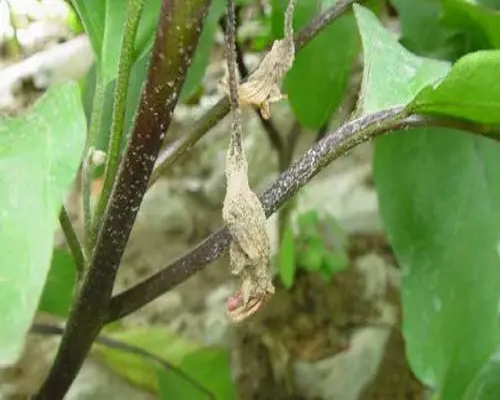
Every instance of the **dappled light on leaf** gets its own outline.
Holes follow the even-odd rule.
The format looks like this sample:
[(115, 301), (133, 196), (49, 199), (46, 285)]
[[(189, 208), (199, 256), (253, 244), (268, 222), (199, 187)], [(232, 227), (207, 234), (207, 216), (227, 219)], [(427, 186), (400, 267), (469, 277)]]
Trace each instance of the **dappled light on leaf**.
[(24, 346), (24, 339), (38, 305), (51, 261), (54, 231), (58, 223), (58, 216), (62, 202), (74, 178), (82, 156), (86, 126), (78, 86), (74, 83), (52, 88), (25, 116), (15, 119), (0, 119), (0, 306), (1, 321), (0, 332), (0, 365), (15, 362)]

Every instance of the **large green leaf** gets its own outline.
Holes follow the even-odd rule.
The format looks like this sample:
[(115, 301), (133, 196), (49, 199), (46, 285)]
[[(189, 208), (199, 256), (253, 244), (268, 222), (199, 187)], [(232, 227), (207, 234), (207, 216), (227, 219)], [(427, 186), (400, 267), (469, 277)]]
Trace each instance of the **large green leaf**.
[[(325, 29), (297, 54), (293, 66), (287, 74), (284, 84), (284, 90), (288, 96), (290, 104), (296, 117), (303, 125), (313, 128), (319, 128), (328, 120), (332, 113), (338, 106), (343, 98), (346, 90), (349, 76), (354, 60), (359, 51), (359, 40), (353, 15), (350, 13), (341, 17)], [(297, 1), (294, 17), (294, 27), (296, 31), (311, 20), (321, 9), (322, 0)], [(273, 33), (275, 38), (283, 38), (283, 14), (289, 0), (273, 0)]]
[(402, 291), (403, 315), (403, 328), (409, 362), (417, 377), (440, 392), (440, 400), (461, 400), (467, 387), (493, 350), (498, 332), (497, 306), (500, 292), (500, 262), (498, 248), (500, 233), (500, 170), (498, 166), (500, 147), (496, 142), (457, 131), (429, 128), (397, 133), (377, 140), (374, 167), (374, 173), (383, 222), (398, 260), (403, 270)]
[(500, 122), (500, 82), (498, 78), (498, 72), (500, 68), (500, 49), (473, 53), (465, 56), (454, 65), (450, 72), (441, 83), (427, 87), (417, 96), (411, 107), (415, 111), (421, 113), (442, 114), (467, 119), (475, 122), (496, 124)]
[[(186, 355), (199, 350), (200, 346), (176, 334), (165, 328), (155, 327), (143, 327), (132, 329), (115, 331), (106, 333), (106, 336), (119, 341), (139, 347), (164, 359), (174, 365), (178, 366)], [(92, 351), (95, 356), (119, 375), (136, 385), (152, 391), (158, 391), (157, 372), (157, 366), (149, 360), (139, 356), (117, 349), (106, 347), (102, 345), (95, 345)]]
[(493, 46), (498, 46), (499, 34), (499, 14), (494, 12), (483, 5), (465, 0), (390, 0), (398, 12), (401, 25), (402, 36), (401, 41), (409, 50), (417, 54), (435, 58), (454, 60), (468, 52), (484, 49)]
[(21, 118), (0, 120), (0, 330), (0, 365), (15, 362), (23, 348), (25, 334), (28, 330), (39, 302), (51, 261), (54, 231), (58, 223), (58, 214), (64, 197), (77, 171), (84, 145), (86, 125), (78, 87), (74, 82), (50, 89), (27, 115)]
[(161, 399), (166, 400), (174, 399), (207, 400), (209, 397), (207, 391), (211, 393), (216, 400), (231, 400), (236, 399), (236, 393), (234, 385), (231, 379), (229, 358), (226, 350), (214, 348), (205, 348), (187, 355), (180, 364), (180, 369), (186, 373), (206, 390), (202, 390), (191, 383), (174, 371), (159, 370), (158, 377)]
[(66, 250), (55, 249), (53, 253), (51, 265), (50, 269), (43, 292), (40, 302), (38, 310), (62, 317), (67, 317), (72, 300), (75, 281), (75, 266), (72, 256)]
[(500, 353), (497, 348), (496, 350), (485, 363), (468, 388), (463, 400), (497, 400), (500, 395)]
[(450, 67), (447, 62), (428, 59), (416, 56), (408, 51), (398, 43), (391, 33), (384, 29), (373, 13), (362, 6), (354, 5), (355, 16), (361, 33), (364, 57), (364, 69), (361, 96), (359, 105), (361, 113), (368, 113), (396, 106), (403, 106), (410, 102), (420, 90), (428, 84), (444, 76)]
[[(492, 162), (500, 155), (498, 146), (486, 140), (451, 131), (422, 129), (408, 134), (397, 134), (377, 140), (375, 158), (375, 175), (382, 216), (392, 244), (405, 273), (403, 284), (404, 329), (408, 356), (413, 370), (421, 380), (441, 391), (442, 399), (451, 400), (461, 398), (467, 386), (492, 350), (497, 332), (496, 306), (498, 298), (496, 291), (499, 281), (498, 256), (496, 246), (498, 239), (498, 220), (493, 202), (498, 203), (500, 197), (498, 188), (493, 187), (496, 178)], [(444, 76), (448, 69), (447, 63), (418, 58), (399, 46), (368, 11), (356, 6), (355, 11), (362, 34), (365, 62), (361, 107), (364, 112), (371, 112), (398, 105), (405, 105), (425, 86)]]
[(96, 57), (100, 60), (101, 54), (101, 50), (103, 46), (104, 30), (104, 23), (106, 11), (106, 1), (92, 0), (71, 0), (76, 10), (88, 36)]
[(463, 36), (467, 36), (468, 40), (471, 42), (469, 51), (493, 47), (500, 48), (500, 12), (488, 8), (480, 4), (474, 3), (467, 0), (444, 0), (444, 13), (443, 24), (460, 30)]
[[(88, 35), (98, 62), (102, 80), (104, 84), (114, 79), (118, 71), (118, 65), (121, 49), (122, 39), (125, 25), (127, 6), (128, 1), (118, 0), (72, 0)], [(161, 0), (146, 0), (139, 25), (135, 45), (135, 59), (143, 57), (151, 46), (160, 11)]]

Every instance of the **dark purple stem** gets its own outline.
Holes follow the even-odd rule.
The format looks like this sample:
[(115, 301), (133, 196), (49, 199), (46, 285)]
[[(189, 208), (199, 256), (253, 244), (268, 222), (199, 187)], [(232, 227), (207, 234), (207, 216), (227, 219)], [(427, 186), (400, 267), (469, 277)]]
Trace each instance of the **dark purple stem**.
[(126, 153), (121, 164), (99, 234), (90, 266), (77, 299), (73, 305), (64, 335), (54, 363), (45, 382), (34, 399), (61, 400), (76, 376), (84, 361), (93, 342), (103, 325), (110, 299), (117, 270), (144, 194), (165, 133), (171, 121), (173, 112), (190, 63), (198, 42), (199, 37), (211, 0), (163, 0), (146, 86), (143, 91)]

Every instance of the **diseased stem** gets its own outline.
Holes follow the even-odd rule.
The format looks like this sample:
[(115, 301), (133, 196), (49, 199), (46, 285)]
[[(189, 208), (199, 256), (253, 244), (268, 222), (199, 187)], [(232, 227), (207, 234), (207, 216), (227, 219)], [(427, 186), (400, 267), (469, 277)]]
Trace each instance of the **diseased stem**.
[(226, 3), (227, 12), (226, 35), (226, 54), (229, 77), (229, 95), (233, 121), (232, 135), (236, 131), (239, 135), (237, 142), (239, 142), (237, 147), (241, 147), (241, 111), (239, 107), (238, 80), (236, 69), (236, 24), (235, 9), (233, 0), (227, 0)]
[(106, 161), (103, 186), (97, 205), (94, 216), (90, 233), (90, 243), (94, 245), (98, 229), (109, 200), (110, 194), (117, 170), (123, 134), (123, 126), (125, 117), (127, 92), (134, 55), (134, 44), (138, 27), (144, 4), (144, 0), (128, 0), (127, 14), (121, 50), (115, 90), (111, 130)]
[(92, 250), (91, 237), (92, 216), (91, 209), (91, 184), (93, 172), (93, 166), (91, 162), (91, 157), (93, 149), (95, 149), (101, 126), (105, 96), (105, 88), (101, 80), (101, 74), (97, 70), (96, 82), (89, 128), (83, 162), (82, 169), (82, 187), (83, 203), (84, 225), (84, 241), (86, 258), (90, 259)]
[(54, 362), (48, 376), (34, 399), (39, 400), (58, 400), (63, 398), (77, 374), (102, 327), (106, 316), (117, 270), (143, 197), (165, 133), (170, 123), (187, 70), (193, 56), (211, 0), (163, 0), (146, 84), (141, 96), (130, 139), (118, 173), (102, 223), (91, 262), (76, 300), (72, 306), (64, 334)]
[[(280, 158), (284, 147), (282, 138), (279, 132), (273, 123), (272, 118), (268, 119), (264, 119), (261, 114), (258, 108), (254, 107), (254, 111), (257, 115), (261, 123), (267, 134), (270, 143), (273, 147), (277, 153)], [(249, 73), (248, 69), (244, 61), (243, 52), (240, 46), (238, 40), (235, 41), (236, 61), (236, 65), (237, 63), (239, 73), (242, 79), (248, 78)], [(220, 24), (224, 32), (227, 27), (225, 18), (220, 18)], [(238, 12), (236, 12), (235, 38), (237, 40), (238, 19)], [(238, 10), (238, 7), (235, 8)]]
[[(289, 168), (281, 174), (271, 187), (266, 190), (260, 198), (263, 204), (267, 218), (271, 215), (326, 166), (330, 163), (358, 145), (386, 133), (396, 130), (427, 126), (455, 128), (500, 141), (500, 127), (481, 125), (459, 119), (426, 117), (417, 115), (407, 115), (401, 107), (378, 112), (349, 121), (319, 141)], [(112, 298), (106, 320), (108, 323), (124, 317), (144, 306), (187, 279), (221, 256), (229, 246), (230, 236), (227, 227), (223, 227), (185, 254), (152, 276)]]
[[(170, 370), (195, 387), (203, 393), (210, 399), (215, 399), (215, 395), (208, 389), (193, 377), (163, 358), (145, 350), (143, 348), (136, 346), (108, 337), (105, 335), (100, 335), (95, 338), (95, 343), (100, 344), (108, 348), (125, 352), (153, 361), (161, 366), (166, 370)], [(34, 323), (30, 330), (31, 333), (46, 335), (62, 335), (65, 329), (59, 326), (40, 323)]]
[[(229, 113), (230, 109), (229, 97), (225, 96), (220, 100), (195, 123), (192, 129), (183, 136), (160, 153), (149, 183), (149, 187), (172, 165), (181, 157), (188, 152), (190, 148), (221, 120)], [(362, 3), (367, 0), (362, 0), (356, 1), (350, 0), (348, 1), (338, 1), (330, 8), (316, 17), (305, 27), (294, 36), (294, 40), (296, 52), (304, 47), (320, 32), (345, 12), (349, 10), (353, 3)]]
[(59, 220), (67, 243), (73, 258), (75, 264), (76, 272), (76, 281), (81, 282), (84, 272), (85, 263), (85, 259), (82, 247), (75, 232), (66, 209), (63, 205), (59, 215)]

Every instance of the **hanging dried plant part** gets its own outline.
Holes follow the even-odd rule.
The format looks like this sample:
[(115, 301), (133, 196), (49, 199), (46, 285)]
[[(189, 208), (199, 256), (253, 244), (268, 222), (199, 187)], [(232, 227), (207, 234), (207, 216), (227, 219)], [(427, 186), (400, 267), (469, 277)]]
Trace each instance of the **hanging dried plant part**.
[(229, 315), (234, 322), (239, 322), (258, 310), (267, 297), (274, 293), (270, 268), (270, 243), (265, 226), (266, 218), (261, 202), (249, 186), (247, 174), (247, 163), (244, 152), (237, 142), (241, 140), (241, 131), (233, 131), (229, 149), (226, 156), (226, 171), (227, 189), (223, 207), (223, 219), (227, 224), (232, 237), (230, 248), (230, 256), (231, 272), (240, 278), (241, 287), (227, 302), (227, 308)]
[[(295, 55), (295, 47), (293, 37), (293, 16), (296, 0), (290, 0), (285, 13), (284, 35), (283, 39), (274, 41), (271, 49), (266, 55), (256, 70), (250, 75), (246, 81), (239, 85), (238, 95), (240, 105), (249, 105), (258, 107), (261, 114), (264, 119), (269, 119), (271, 115), (270, 110), (270, 103), (277, 102), (288, 97), (281, 93), (280, 85), (282, 80), (293, 64)], [(229, 95), (229, 88), (227, 76), (220, 80), (220, 84), (224, 91)]]

